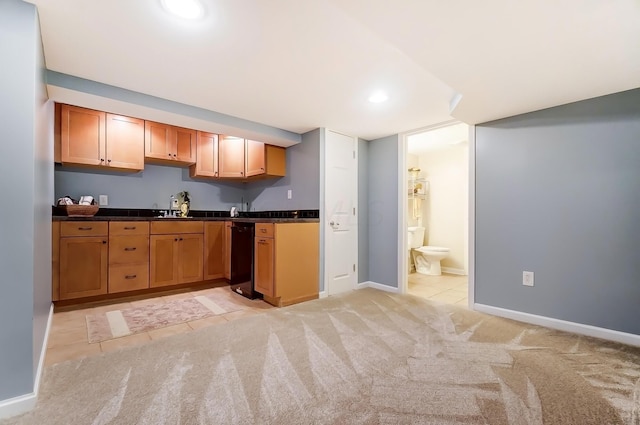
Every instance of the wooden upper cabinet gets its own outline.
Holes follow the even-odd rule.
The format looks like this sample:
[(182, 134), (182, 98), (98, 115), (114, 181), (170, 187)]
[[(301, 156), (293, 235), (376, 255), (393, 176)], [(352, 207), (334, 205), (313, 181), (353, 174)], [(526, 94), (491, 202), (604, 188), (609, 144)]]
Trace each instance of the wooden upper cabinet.
[(173, 157), (170, 140), (171, 125), (168, 125), (145, 120), (145, 159), (153, 159), (170, 161)]
[(218, 135), (216, 134), (209, 133), (198, 131), (196, 141), (196, 150), (197, 154), (196, 163), (190, 167), (190, 173), (191, 177), (218, 177)]
[(239, 137), (219, 135), (219, 176), (223, 178), (245, 178), (245, 140)]
[(246, 177), (260, 175), (265, 173), (265, 143), (251, 140), (246, 140), (246, 154), (245, 171)]
[(62, 163), (82, 165), (105, 165), (106, 151), (105, 152), (106, 140), (106, 113), (99, 111), (67, 105), (61, 105), (60, 116), (60, 158)]
[(144, 124), (143, 120), (62, 104), (58, 115), (60, 121), (59, 126), (60, 160), (63, 164), (99, 166), (139, 171), (144, 168)]
[(175, 158), (178, 162), (190, 165), (196, 163), (196, 153), (197, 131), (189, 129), (173, 126), (171, 133), (171, 138), (175, 143), (175, 150), (176, 154)]
[(143, 145), (144, 137), (144, 121), (140, 119), (107, 113), (106, 116), (107, 127), (106, 138), (106, 149), (107, 165), (110, 167), (135, 170), (142, 170), (144, 167), (144, 149)]
[(187, 129), (150, 121), (145, 121), (145, 159), (150, 162), (154, 162), (166, 164), (190, 165), (196, 163), (196, 130)]

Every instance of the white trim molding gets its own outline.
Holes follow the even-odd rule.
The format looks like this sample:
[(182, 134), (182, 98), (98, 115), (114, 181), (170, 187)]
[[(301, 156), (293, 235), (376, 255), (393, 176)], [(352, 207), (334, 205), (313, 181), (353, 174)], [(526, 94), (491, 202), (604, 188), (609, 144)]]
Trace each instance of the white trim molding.
[(328, 293), (325, 289), (324, 291), (320, 291), (319, 294), (319, 299), (326, 298), (328, 295)]
[(441, 271), (444, 273), (458, 275), (467, 275), (467, 274), (464, 269), (455, 268), (445, 267), (441, 267)]
[(44, 367), (44, 363), (53, 314), (53, 304), (51, 304), (43, 343), (38, 364), (38, 367), (35, 375), (33, 392), (12, 398), (0, 401), (0, 419), (3, 419), (22, 414), (32, 410), (36, 405), (42, 373)]
[(387, 285), (371, 281), (366, 281), (357, 284), (357, 289), (371, 288), (393, 293), (400, 293), (400, 289), (396, 287), (392, 287)]
[(640, 347), (640, 335), (633, 334), (572, 322), (512, 310), (475, 303), (473, 306), (473, 310), (497, 316), (554, 329), (583, 335)]

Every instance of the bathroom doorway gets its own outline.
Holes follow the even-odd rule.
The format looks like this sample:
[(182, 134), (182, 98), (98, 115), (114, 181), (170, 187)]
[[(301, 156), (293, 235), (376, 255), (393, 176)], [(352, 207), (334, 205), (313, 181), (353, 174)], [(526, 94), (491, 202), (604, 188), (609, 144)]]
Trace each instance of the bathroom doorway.
[(470, 130), (468, 124), (452, 121), (409, 133), (403, 137), (404, 165), (400, 165), (407, 188), (401, 192), (404, 196), (403, 204), (403, 231), (406, 235), (406, 261), (402, 264), (406, 270), (403, 291), (435, 302), (469, 306), (469, 176)]

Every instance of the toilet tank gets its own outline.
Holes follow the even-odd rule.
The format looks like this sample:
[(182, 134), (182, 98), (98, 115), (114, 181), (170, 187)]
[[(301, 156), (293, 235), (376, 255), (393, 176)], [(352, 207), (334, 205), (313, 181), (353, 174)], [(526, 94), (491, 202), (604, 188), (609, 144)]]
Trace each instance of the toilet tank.
[(424, 242), (425, 227), (408, 227), (408, 249), (417, 248), (423, 246)]

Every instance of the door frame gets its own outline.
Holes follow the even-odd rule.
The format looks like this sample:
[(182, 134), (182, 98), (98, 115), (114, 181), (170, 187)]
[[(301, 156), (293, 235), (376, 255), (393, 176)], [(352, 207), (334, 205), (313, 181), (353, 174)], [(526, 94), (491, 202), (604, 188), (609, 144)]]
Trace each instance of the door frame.
[[(406, 196), (408, 188), (406, 175), (407, 165), (408, 136), (452, 125), (461, 122), (457, 120), (450, 120), (444, 122), (399, 134), (398, 153), (398, 244), (397, 248), (398, 254), (398, 271), (399, 293), (406, 294), (408, 290), (408, 273), (407, 266), (408, 262), (407, 219), (408, 208), (407, 207)], [(475, 170), (476, 145), (475, 136), (475, 125), (469, 125), (468, 141), (469, 145), (469, 157), (468, 215), (467, 232), (468, 230), (466, 257), (468, 268), (468, 306), (472, 310), (475, 302), (475, 189), (476, 185)]]
[(320, 210), (319, 214), (320, 222), (320, 251), (321, 255), (320, 264), (320, 281), (322, 285), (319, 295), (320, 299), (329, 295), (329, 278), (330, 274), (328, 270), (330, 266), (327, 244), (326, 242), (330, 236), (331, 228), (328, 224), (331, 215), (327, 214), (326, 195), (326, 175), (328, 163), (326, 157), (326, 142), (327, 132), (331, 132), (345, 136), (353, 139), (355, 155), (355, 192), (354, 205), (357, 213), (353, 216), (354, 221), (352, 231), (355, 238), (355, 242), (356, 250), (354, 260), (355, 267), (354, 276), (354, 281), (351, 289), (354, 290), (358, 287), (359, 259), (358, 252), (359, 248), (358, 217), (360, 207), (358, 203), (359, 199), (358, 175), (359, 169), (359, 160), (358, 137), (353, 136), (337, 131), (326, 128), (320, 128)]

